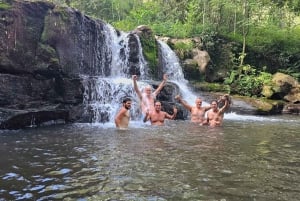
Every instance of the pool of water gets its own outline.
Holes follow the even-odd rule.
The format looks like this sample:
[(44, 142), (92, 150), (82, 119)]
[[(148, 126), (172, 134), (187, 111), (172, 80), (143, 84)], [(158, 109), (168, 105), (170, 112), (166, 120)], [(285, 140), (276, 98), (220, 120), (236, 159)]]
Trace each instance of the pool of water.
[(247, 200), (278, 200), (295, 201), (300, 199), (300, 116), (284, 116), (268, 117), (244, 116), (232, 114), (227, 114), (222, 128), (210, 128), (192, 124), (188, 121), (168, 121), (164, 127), (155, 127), (137, 122), (131, 122), (129, 130), (117, 130), (112, 123), (104, 124), (81, 124), (49, 126), (38, 128), (31, 128), (14, 131), (0, 131), (0, 200), (140, 200), (152, 201), (157, 200), (220, 200), (224, 201)]

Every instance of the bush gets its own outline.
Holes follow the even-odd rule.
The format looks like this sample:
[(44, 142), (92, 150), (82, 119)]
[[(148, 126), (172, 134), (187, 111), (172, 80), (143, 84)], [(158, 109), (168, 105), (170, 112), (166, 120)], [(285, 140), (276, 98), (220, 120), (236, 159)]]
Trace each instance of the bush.
[(245, 65), (240, 67), (239, 66), (238, 70), (233, 70), (225, 80), (224, 82), (225, 84), (229, 84), (231, 88), (231, 93), (237, 94), (245, 96), (255, 96), (259, 97), (262, 96), (261, 93), (264, 85), (266, 84), (270, 84), (272, 79), (272, 75), (270, 73), (258, 71), (254, 68), (249, 65)]

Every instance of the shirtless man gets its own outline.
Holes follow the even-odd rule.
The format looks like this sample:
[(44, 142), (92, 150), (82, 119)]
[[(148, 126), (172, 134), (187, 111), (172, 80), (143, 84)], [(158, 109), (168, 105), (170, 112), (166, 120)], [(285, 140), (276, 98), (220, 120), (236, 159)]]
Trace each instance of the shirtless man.
[(156, 101), (154, 105), (155, 109), (155, 110), (151, 112), (147, 111), (145, 116), (143, 120), (145, 122), (149, 120), (150, 120), (151, 124), (151, 125), (155, 125), (159, 126), (164, 125), (164, 120), (167, 119), (175, 119), (177, 113), (177, 109), (175, 106), (173, 109), (173, 115), (168, 114), (167, 112), (161, 111), (161, 102), (157, 101)]
[(132, 102), (130, 98), (125, 98), (123, 101), (123, 105), (121, 109), (119, 111), (115, 118), (115, 123), (116, 127), (121, 129), (128, 128), (129, 120), (130, 120), (130, 116), (129, 109), (131, 108), (131, 104)]
[(205, 106), (207, 107), (202, 106), (202, 101), (200, 97), (196, 98), (195, 102), (195, 106), (191, 106), (178, 95), (174, 97), (176, 98), (175, 99), (179, 101), (179, 103), (183, 105), (189, 112), (190, 110), (191, 116), (191, 122), (202, 124), (203, 123), (206, 121), (205, 116), (205, 112), (212, 108), (210, 107), (212, 106)]
[[(224, 115), (225, 110), (229, 108), (230, 100), (226, 96), (222, 96), (220, 100), (219, 101), (213, 100), (211, 103), (211, 111), (210, 109), (207, 113), (207, 124), (212, 127), (219, 126), (221, 126), (223, 121)], [(222, 102), (225, 104), (219, 110), (218, 106), (218, 102)]]
[(152, 91), (152, 87), (149, 85), (144, 88), (143, 92), (140, 91), (137, 85), (137, 75), (134, 75), (132, 76), (134, 88), (141, 102), (141, 107), (143, 115), (144, 114), (146, 114), (148, 110), (151, 112), (155, 110), (154, 107), (154, 102), (158, 93), (161, 91), (165, 84), (167, 80), (167, 75), (165, 74), (164, 73), (163, 80), (158, 87), (153, 93)]

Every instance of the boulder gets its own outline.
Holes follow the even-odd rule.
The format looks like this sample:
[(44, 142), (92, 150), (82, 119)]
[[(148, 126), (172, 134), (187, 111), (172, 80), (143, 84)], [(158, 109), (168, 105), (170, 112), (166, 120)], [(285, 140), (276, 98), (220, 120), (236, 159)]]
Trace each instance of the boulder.
[(194, 49), (192, 50), (194, 57), (193, 55), (193, 60), (195, 60), (197, 62), (199, 70), (201, 73), (205, 73), (206, 72), (206, 68), (208, 64), (210, 61), (210, 57), (207, 51), (203, 51), (198, 49)]
[(282, 113), (285, 114), (300, 114), (300, 104), (286, 104), (283, 109)]
[(273, 77), (272, 81), (274, 85), (273, 86), (274, 94), (272, 95), (278, 97), (282, 98), (286, 95), (290, 93), (291, 89), (298, 86), (299, 85), (297, 81), (291, 76), (283, 73), (275, 73), (273, 76)]

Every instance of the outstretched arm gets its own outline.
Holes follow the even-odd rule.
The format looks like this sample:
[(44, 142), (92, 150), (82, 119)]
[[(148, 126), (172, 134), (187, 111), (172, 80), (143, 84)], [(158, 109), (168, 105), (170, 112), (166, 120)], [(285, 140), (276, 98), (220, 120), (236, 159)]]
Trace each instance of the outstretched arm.
[(211, 106), (204, 106), (205, 112), (211, 109)]
[(136, 92), (139, 98), (142, 99), (142, 94), (137, 85), (137, 75), (133, 75), (132, 77), (134, 88), (134, 89)]
[(226, 109), (229, 107), (229, 102), (226, 98), (224, 101), (224, 104), (222, 108), (220, 110), (219, 108), (219, 113), (222, 114), (224, 114)]
[(163, 80), (155, 91), (153, 92), (156, 97), (160, 91), (161, 91), (165, 84), (168, 78), (167, 74), (164, 74), (163, 76)]
[(180, 96), (181, 95), (176, 95), (175, 98), (178, 102), (184, 106), (187, 110), (191, 111), (192, 110), (192, 106), (190, 106), (190, 105), (186, 103), (187, 102), (183, 100)]

